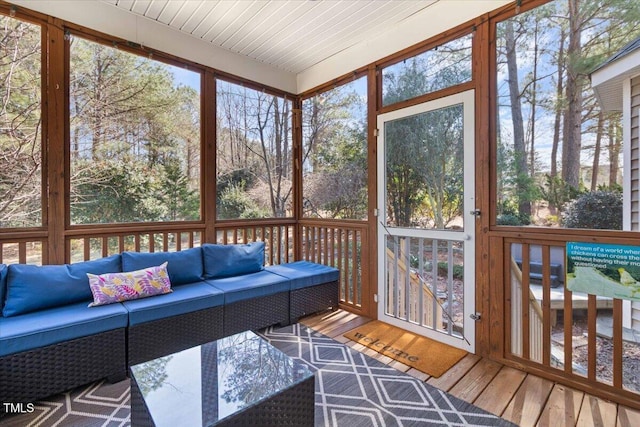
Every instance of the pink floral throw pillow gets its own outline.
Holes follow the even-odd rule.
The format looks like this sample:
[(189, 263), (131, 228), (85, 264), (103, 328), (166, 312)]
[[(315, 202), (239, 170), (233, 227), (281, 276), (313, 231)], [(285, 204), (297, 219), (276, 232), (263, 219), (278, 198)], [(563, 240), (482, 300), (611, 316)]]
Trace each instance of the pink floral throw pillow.
[(114, 273), (110, 273), (99, 275), (87, 274), (91, 291), (95, 302), (89, 304), (89, 307), (108, 304), (147, 297), (155, 295), (168, 293), (172, 292), (169, 278), (167, 270), (167, 261), (162, 265), (129, 272)]

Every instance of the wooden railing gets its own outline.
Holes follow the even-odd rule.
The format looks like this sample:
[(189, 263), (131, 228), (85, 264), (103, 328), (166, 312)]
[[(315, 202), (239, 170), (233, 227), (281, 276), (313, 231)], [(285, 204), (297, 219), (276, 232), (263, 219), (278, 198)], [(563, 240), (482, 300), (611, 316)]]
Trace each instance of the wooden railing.
[(369, 271), (363, 267), (369, 265), (369, 237), (367, 224), (359, 222), (347, 222), (323, 220), (303, 220), (300, 225), (300, 238), (301, 246), (300, 251), (302, 259), (335, 267), (340, 270), (340, 305), (353, 311), (360, 312), (365, 308), (364, 296), (367, 295), (369, 279)]
[[(504, 362), (513, 362), (514, 366), (523, 367), (541, 376), (571, 384), (590, 392), (636, 407), (640, 390), (629, 357), (637, 358), (636, 353), (625, 356), (625, 348), (635, 348), (639, 344), (623, 344), (623, 300), (571, 292), (566, 288), (563, 277), (555, 279), (559, 264), (564, 277), (565, 271), (565, 241), (516, 238), (501, 238), (503, 245), (503, 286), (505, 324), (504, 335)], [(604, 319), (608, 319), (611, 326), (605, 334), (597, 324)], [(556, 288), (551, 286), (558, 281), (562, 282)], [(519, 259), (519, 265), (512, 260), (514, 256)]]
[(16, 239), (0, 239), (0, 264), (12, 264), (16, 263), (41, 265), (46, 264), (47, 260), (46, 247), (46, 238), (25, 238)]
[(512, 257), (510, 259), (510, 306), (511, 332), (510, 336), (511, 340), (511, 354), (519, 356), (540, 363), (542, 362), (543, 322), (543, 313), (539, 302), (535, 299), (534, 295), (529, 286), (529, 275), (524, 277), (520, 268)]
[(392, 313), (395, 317), (417, 323), (435, 330), (443, 330), (442, 301), (438, 301), (430, 288), (420, 277), (417, 273), (407, 266), (408, 254), (403, 251), (397, 254), (387, 247), (386, 252), (386, 271), (387, 276), (386, 283), (395, 284), (395, 286), (388, 286), (385, 298), (386, 304), (385, 308), (387, 313)]
[(115, 231), (110, 233), (103, 230), (92, 231), (86, 230), (80, 235), (73, 234), (67, 237), (66, 248), (67, 252), (66, 259), (72, 262), (95, 259), (126, 251), (145, 252), (178, 251), (199, 246), (202, 242), (202, 229), (154, 230), (137, 230)]
[(275, 223), (259, 223), (250, 225), (244, 224), (234, 224), (220, 225), (216, 226), (216, 237), (217, 243), (224, 244), (249, 243), (262, 240), (265, 244), (265, 263), (268, 265), (274, 265), (293, 261), (295, 258), (295, 221), (290, 221), (286, 223), (281, 222)]
[[(359, 221), (311, 220), (296, 221), (292, 219), (276, 220), (226, 221), (215, 225), (216, 242), (222, 244), (245, 243), (259, 241), (265, 242), (265, 264), (273, 265), (302, 259), (336, 267), (340, 270), (340, 306), (358, 312), (363, 312), (363, 300), (368, 291), (366, 287), (370, 279), (370, 272), (362, 267), (370, 264), (368, 226)], [(159, 224), (86, 227), (76, 227), (65, 231), (65, 260), (70, 263), (95, 259), (126, 251), (154, 252), (159, 251), (175, 251), (200, 246), (204, 241), (205, 226), (198, 224), (193, 225)], [(14, 263), (47, 264), (47, 236), (45, 232), (14, 236), (0, 237), (0, 263)]]

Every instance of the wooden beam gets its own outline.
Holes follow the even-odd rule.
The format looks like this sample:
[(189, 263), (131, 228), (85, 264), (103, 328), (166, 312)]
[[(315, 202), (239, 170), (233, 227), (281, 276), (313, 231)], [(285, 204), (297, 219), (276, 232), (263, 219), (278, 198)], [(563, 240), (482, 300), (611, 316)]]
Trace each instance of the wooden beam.
[(217, 139), (217, 107), (216, 82), (214, 72), (207, 71), (201, 74), (201, 129), (201, 200), (202, 206), (201, 211), (202, 219), (205, 225), (204, 232), (202, 237), (203, 243), (215, 243), (217, 237), (216, 226), (217, 205), (216, 207), (217, 193), (216, 179), (217, 159), (216, 141)]
[(64, 39), (63, 22), (59, 19), (50, 17), (44, 31), (47, 43), (43, 43), (43, 50), (47, 52), (46, 60), (42, 62), (42, 69), (46, 70), (44, 80), (46, 84), (43, 89), (44, 94), (46, 127), (44, 131), (43, 163), (46, 174), (44, 178), (47, 184), (48, 191), (46, 195), (48, 202), (45, 221), (48, 233), (48, 259), (44, 261), (50, 264), (61, 264), (66, 262), (65, 230), (68, 219), (65, 194), (68, 187), (68, 173), (69, 169), (68, 148), (65, 143), (68, 132), (68, 73), (66, 67), (68, 55), (68, 43)]

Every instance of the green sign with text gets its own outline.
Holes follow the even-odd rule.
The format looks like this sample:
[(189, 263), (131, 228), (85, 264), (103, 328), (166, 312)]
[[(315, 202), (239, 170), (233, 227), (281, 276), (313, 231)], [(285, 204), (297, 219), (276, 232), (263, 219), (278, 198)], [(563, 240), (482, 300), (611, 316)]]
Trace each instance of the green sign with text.
[(600, 296), (640, 301), (640, 247), (634, 246), (608, 244), (573, 242), (568, 242), (566, 246), (566, 282), (568, 290), (583, 292)]

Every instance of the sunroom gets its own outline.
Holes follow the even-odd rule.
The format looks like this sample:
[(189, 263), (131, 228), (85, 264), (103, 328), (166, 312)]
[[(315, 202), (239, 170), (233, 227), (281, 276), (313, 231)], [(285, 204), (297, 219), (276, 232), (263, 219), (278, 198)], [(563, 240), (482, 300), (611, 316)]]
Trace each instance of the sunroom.
[[(210, 244), (229, 245), (264, 244), (264, 265), (273, 267), (302, 261), (338, 269), (338, 305), (282, 328), (321, 333), (349, 354), (354, 350), (420, 383), (471, 404), (464, 410), (501, 417), (474, 423), (512, 422), (517, 425), (640, 425), (640, 244), (638, 238), (638, 106), (640, 6), (636, 1), (555, 0), (295, 1), (166, 0), (0, 1), (0, 93), (0, 265), (64, 265), (104, 259), (123, 253), (177, 253)], [(32, 422), (36, 425), (131, 424), (129, 380), (114, 384), (102, 381), (34, 402), (3, 401), (1, 424)], [(462, 355), (437, 377), (344, 336), (348, 331), (377, 321), (461, 351)], [(316, 425), (396, 425), (427, 420), (389, 409), (342, 403), (333, 405), (316, 372), (315, 417)], [(283, 332), (274, 326), (258, 333), (275, 343)], [(0, 310), (11, 295), (1, 291)]]

